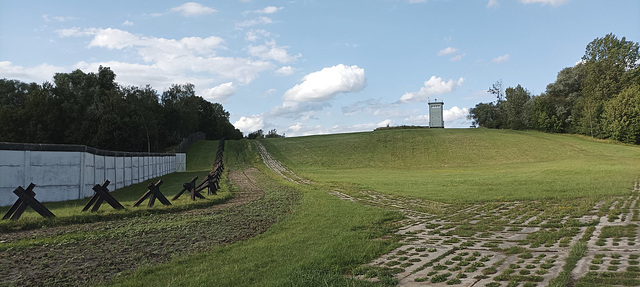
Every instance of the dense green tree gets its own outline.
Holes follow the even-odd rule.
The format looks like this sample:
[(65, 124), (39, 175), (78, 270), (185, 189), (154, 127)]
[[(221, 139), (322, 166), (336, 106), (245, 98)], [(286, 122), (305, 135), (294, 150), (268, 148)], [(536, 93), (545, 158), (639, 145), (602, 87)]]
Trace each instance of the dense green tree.
[(505, 90), (505, 95), (506, 100), (504, 103), (506, 112), (507, 120), (507, 127), (513, 129), (519, 130), (528, 128), (529, 120), (529, 111), (526, 106), (531, 98), (530, 92), (524, 88), (520, 84), (514, 88), (510, 87)]
[(264, 138), (264, 133), (262, 129), (260, 129), (256, 131), (248, 134), (247, 138), (250, 139), (260, 139)]
[(282, 135), (278, 134), (276, 129), (271, 129), (265, 136), (265, 138), (282, 138), (286, 136), (283, 133)]
[(574, 132), (572, 128), (573, 122), (574, 107), (582, 96), (582, 86), (585, 76), (584, 64), (577, 64), (577, 66), (565, 68), (558, 73), (556, 81), (548, 85), (545, 94), (541, 96), (545, 102), (548, 110), (549, 121), (552, 117), (556, 118), (552, 121), (557, 121), (554, 128), (547, 131), (556, 132)]
[(218, 139), (224, 137), (230, 139), (242, 139), (242, 133), (229, 122), (229, 115), (219, 103), (211, 103), (196, 95), (193, 84), (174, 85), (160, 95), (148, 85), (144, 88), (132, 87), (122, 87), (115, 82), (116, 74), (107, 67), (100, 67), (97, 73), (88, 73), (78, 70), (68, 73), (57, 73), (52, 84), (47, 82), (42, 85), (28, 84), (14, 80), (0, 79), (0, 141), (19, 142), (81, 144), (103, 149), (126, 151), (162, 151), (180, 142), (190, 134), (197, 131), (204, 131), (209, 139)]
[(627, 143), (640, 144), (640, 83), (625, 89), (605, 104), (603, 115), (603, 123), (605, 135), (613, 139)]
[(563, 131), (562, 125), (563, 121), (557, 116), (556, 107), (553, 103), (553, 99), (547, 94), (543, 94), (532, 98), (533, 104), (530, 114), (530, 128), (546, 132), (551, 132), (558, 133)]
[(577, 132), (597, 137), (605, 136), (601, 122), (605, 104), (625, 88), (640, 81), (640, 70), (638, 64), (640, 59), (639, 44), (629, 41), (623, 36), (620, 40), (613, 34), (608, 34), (604, 37), (595, 39), (587, 45), (585, 54), (582, 58), (585, 76), (582, 86), (582, 96), (576, 104), (576, 126)]
[(470, 109), (468, 119), (472, 120), (472, 124), (478, 127), (493, 128), (501, 128), (501, 121), (499, 117), (498, 107), (492, 103), (478, 103), (475, 107)]

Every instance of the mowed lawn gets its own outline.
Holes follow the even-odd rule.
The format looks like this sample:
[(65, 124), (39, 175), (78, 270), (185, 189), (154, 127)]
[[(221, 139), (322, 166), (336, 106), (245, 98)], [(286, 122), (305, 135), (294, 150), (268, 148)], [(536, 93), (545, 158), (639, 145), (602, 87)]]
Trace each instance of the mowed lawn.
[(417, 129), (413, 130), (389, 130), (361, 133), (314, 136), (264, 140), (267, 149), (298, 174), (317, 182), (356, 187), (361, 190), (370, 190), (391, 194), (416, 197), (450, 203), (466, 203), (487, 201), (499, 199), (510, 200), (569, 198), (592, 196), (618, 195), (628, 193), (640, 174), (640, 147), (596, 140), (580, 136), (523, 131), (474, 129)]

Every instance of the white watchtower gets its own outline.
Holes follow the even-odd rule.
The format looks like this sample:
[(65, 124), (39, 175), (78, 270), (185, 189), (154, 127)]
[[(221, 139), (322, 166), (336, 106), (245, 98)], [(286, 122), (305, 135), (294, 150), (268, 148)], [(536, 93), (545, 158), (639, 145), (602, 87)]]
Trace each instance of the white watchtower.
[(429, 127), (432, 128), (444, 128), (443, 113), (443, 107), (444, 103), (441, 101), (437, 101), (437, 99), (432, 102), (431, 101), (427, 104), (429, 104)]

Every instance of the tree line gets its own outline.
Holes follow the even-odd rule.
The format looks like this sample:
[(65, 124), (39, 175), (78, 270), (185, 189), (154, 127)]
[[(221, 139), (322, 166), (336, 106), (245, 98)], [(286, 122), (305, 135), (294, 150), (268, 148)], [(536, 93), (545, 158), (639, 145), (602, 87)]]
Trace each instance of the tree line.
[(497, 82), (487, 91), (496, 97), (495, 102), (480, 103), (470, 110), (469, 119), (478, 127), (505, 129), (532, 129), (546, 132), (583, 134), (597, 138), (607, 138), (628, 143), (640, 144), (640, 61), (639, 46), (637, 42), (627, 41), (624, 36), (619, 40), (613, 33), (600, 38), (596, 38), (586, 46), (586, 51), (580, 62), (574, 66), (565, 68), (558, 73), (556, 81), (546, 86), (546, 91), (537, 96), (533, 96), (530, 91), (521, 86), (509, 87), (503, 92), (501, 80)]
[(211, 103), (195, 95), (194, 84), (173, 85), (161, 94), (148, 85), (143, 88), (134, 86), (122, 86), (115, 82), (116, 75), (110, 68), (101, 66), (96, 73), (85, 73), (79, 69), (69, 73), (56, 73), (53, 78), (53, 82), (46, 82), (41, 85), (34, 83), (26, 83), (16, 80), (0, 79), (0, 142), (72, 144), (80, 144), (102, 149), (120, 151), (165, 151), (178, 144), (191, 133), (202, 130), (208, 139), (241, 139), (243, 134), (229, 122), (229, 114), (220, 103)]

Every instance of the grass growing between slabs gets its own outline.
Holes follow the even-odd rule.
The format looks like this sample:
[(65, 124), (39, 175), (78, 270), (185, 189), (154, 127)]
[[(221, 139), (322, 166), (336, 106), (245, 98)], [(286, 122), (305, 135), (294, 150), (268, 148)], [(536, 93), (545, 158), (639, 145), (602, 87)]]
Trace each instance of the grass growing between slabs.
[(371, 190), (396, 195), (414, 197), (450, 203), (467, 203), (500, 200), (570, 199), (582, 197), (620, 195), (627, 194), (640, 173), (640, 147), (601, 141), (574, 135), (549, 134), (531, 131), (490, 130), (484, 129), (420, 129), (416, 130), (392, 130), (361, 133), (274, 139), (268, 139), (263, 142), (272, 154), (301, 176), (319, 182), (349, 185), (354, 184), (361, 190)]
[[(313, 186), (297, 185), (283, 180), (271, 172), (261, 163), (249, 142), (231, 142), (231, 148), (244, 156), (242, 160), (238, 160), (235, 165), (254, 164), (265, 173), (258, 174), (257, 183), (265, 193), (265, 198), (250, 204), (252, 209), (268, 209), (279, 200), (271, 201), (272, 198), (285, 197), (292, 194), (300, 197), (298, 204), (292, 206), (291, 214), (262, 234), (248, 240), (229, 245), (213, 247), (210, 251), (176, 260), (163, 265), (146, 268), (132, 275), (112, 283), (116, 286), (166, 285), (171, 286), (334, 286), (368, 286), (372, 283), (347, 278), (342, 275), (390, 250), (397, 246), (394, 240), (382, 240), (376, 239), (394, 232), (393, 222), (400, 219), (399, 214), (339, 199)], [(389, 276), (389, 284), (394, 282)], [(241, 149), (233, 145), (242, 145)]]
[[(223, 191), (215, 196), (207, 196), (206, 200), (191, 201), (188, 195), (182, 195), (176, 202), (170, 199), (182, 189), (182, 184), (191, 180), (194, 176), (198, 176), (198, 182), (205, 177), (213, 165), (218, 147), (218, 141), (199, 141), (192, 146), (187, 154), (187, 171), (169, 174), (154, 178), (113, 191), (112, 183), (107, 187), (111, 193), (126, 209), (117, 211), (104, 201), (98, 212), (94, 213), (81, 211), (90, 198), (59, 202), (42, 202), (57, 217), (50, 219), (43, 218), (29, 207), (17, 221), (7, 220), (0, 221), (0, 232), (56, 226), (77, 223), (84, 223), (121, 218), (141, 216), (148, 214), (173, 212), (208, 206), (225, 201), (232, 197), (231, 193)], [(132, 207), (133, 203), (145, 193), (149, 183), (155, 183), (160, 179), (164, 181), (159, 190), (170, 200), (172, 206), (165, 206), (157, 200), (152, 208), (147, 207), (148, 199), (137, 207)], [(0, 207), (0, 215), (4, 215), (9, 210), (10, 206)], [(34, 189), (37, 200), (38, 187)]]

